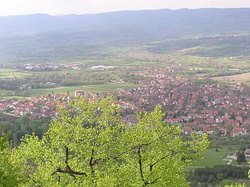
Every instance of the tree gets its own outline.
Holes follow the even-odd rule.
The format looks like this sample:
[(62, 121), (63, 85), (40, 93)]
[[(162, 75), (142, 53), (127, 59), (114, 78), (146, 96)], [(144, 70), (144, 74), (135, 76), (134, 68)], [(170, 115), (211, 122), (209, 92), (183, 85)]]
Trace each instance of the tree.
[(134, 186), (145, 186), (149, 185), (162, 186), (183, 186), (187, 185), (184, 174), (185, 168), (190, 161), (201, 154), (208, 145), (207, 139), (204, 137), (203, 139), (194, 134), (192, 135), (193, 141), (189, 141), (183, 142), (180, 136), (181, 131), (179, 126), (172, 126), (164, 124), (164, 114), (161, 110), (161, 106), (157, 105), (152, 113), (138, 113), (138, 124), (134, 125), (126, 130), (122, 139), (130, 139), (126, 146), (128, 151), (124, 160), (131, 160), (126, 165), (124, 173), (130, 168), (138, 168), (131, 171), (123, 178), (127, 181), (131, 181), (127, 184), (138, 184)]
[(14, 161), (11, 156), (11, 152), (8, 149), (8, 134), (0, 133), (0, 187), (4, 187), (9, 186), (9, 187), (16, 186), (21, 183), (24, 182), (24, 178), (25, 179), (22, 173), (19, 165), (15, 162)]
[(238, 163), (239, 164), (243, 163), (241, 162), (246, 162), (245, 154), (243, 150), (239, 149), (236, 154), (237, 158), (236, 160)]
[(46, 132), (41, 140), (35, 135), (27, 135), (22, 139), (22, 143), (14, 152), (16, 157), (26, 168), (30, 181), (24, 186), (53, 186), (57, 185), (64, 186), (189, 186), (184, 172), (186, 167), (193, 159), (200, 158), (202, 154), (208, 146), (208, 141), (206, 135), (202, 137), (192, 134), (192, 141), (187, 141), (183, 142), (180, 135), (181, 131), (179, 126), (173, 126), (165, 124), (163, 118), (165, 114), (161, 110), (161, 106), (157, 105), (153, 112), (149, 113), (138, 113), (138, 124), (126, 125), (121, 123), (119, 114), (120, 106), (111, 98), (109, 97), (92, 102), (86, 98), (83, 100), (79, 99), (68, 104), (68, 109), (59, 109), (57, 119), (52, 122), (48, 131)]

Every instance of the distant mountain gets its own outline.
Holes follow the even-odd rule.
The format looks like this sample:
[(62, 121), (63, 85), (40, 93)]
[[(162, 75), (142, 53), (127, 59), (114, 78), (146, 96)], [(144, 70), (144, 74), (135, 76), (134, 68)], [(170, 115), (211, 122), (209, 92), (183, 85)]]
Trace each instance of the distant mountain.
[(0, 33), (5, 34), (21, 34), (37, 32), (43, 32), (60, 29), (64, 29), (68, 27), (67, 22), (64, 20), (57, 17), (44, 14), (32, 14), (34, 15), (18, 16), (14, 16), (0, 17)]
[(191, 10), (187, 9), (173, 10), (126, 11), (87, 15), (72, 15), (52, 16), (44, 14), (38, 14), (22, 16), (14, 16), (0, 17), (0, 63), (17, 63), (57, 61), (59, 60), (88, 59), (114, 49), (122, 48), (125, 49), (132, 46), (139, 47), (150, 52), (161, 53), (171, 53), (177, 51), (185, 51), (189, 54), (208, 56), (249, 55), (249, 47), (250, 35), (250, 9), (199, 9)]
[(88, 32), (113, 33), (123, 33), (123, 35), (143, 37), (150, 38), (175, 37), (188, 35), (225, 33), (244, 32), (250, 32), (250, 9), (246, 8), (228, 9), (219, 9), (209, 8), (207, 9), (193, 9), (167, 10), (169, 9), (159, 10), (129, 11), (113, 12), (109, 13), (82, 15), (71, 15), (53, 16), (42, 14), (37, 14), (22, 16), (14, 16), (0, 17), (0, 35), (21, 34), (27, 34), (63, 30), (73, 31), (71, 30), (79, 30)]

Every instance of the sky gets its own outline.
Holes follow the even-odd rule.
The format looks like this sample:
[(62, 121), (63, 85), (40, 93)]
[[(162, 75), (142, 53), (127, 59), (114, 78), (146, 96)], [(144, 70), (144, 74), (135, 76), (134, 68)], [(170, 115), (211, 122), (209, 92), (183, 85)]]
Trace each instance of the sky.
[(118, 11), (125, 10), (141, 10), (164, 9), (175, 9), (188, 8), (192, 9), (201, 8), (244, 8), (242, 7), (250, 8), (250, 0), (0, 0), (0, 16), (17, 15), (24, 15), (38, 13), (43, 13), (52, 15), (71, 14), (90, 14), (97, 13)]

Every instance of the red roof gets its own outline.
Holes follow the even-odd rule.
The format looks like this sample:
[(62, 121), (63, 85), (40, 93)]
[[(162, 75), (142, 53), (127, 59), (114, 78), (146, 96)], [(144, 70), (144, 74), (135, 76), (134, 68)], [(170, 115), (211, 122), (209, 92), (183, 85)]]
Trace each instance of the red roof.
[(245, 131), (241, 128), (235, 128), (230, 132), (233, 133), (238, 133), (243, 132)]
[(183, 127), (182, 131), (185, 132), (192, 132), (192, 128), (190, 127)]

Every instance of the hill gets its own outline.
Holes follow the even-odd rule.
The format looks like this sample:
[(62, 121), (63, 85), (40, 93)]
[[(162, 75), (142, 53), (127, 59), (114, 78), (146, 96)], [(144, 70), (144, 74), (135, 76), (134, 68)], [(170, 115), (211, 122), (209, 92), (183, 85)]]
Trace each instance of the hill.
[(87, 31), (100, 30), (114, 32), (124, 32), (136, 35), (141, 35), (143, 32), (143, 36), (152, 37), (172, 37), (176, 36), (218, 33), (239, 32), (250, 32), (250, 24), (248, 20), (250, 16), (250, 9), (245, 8), (231, 9), (215, 9), (209, 8), (207, 9), (191, 9), (170, 10), (166, 9), (162, 10), (127, 11), (84, 15), (72, 15), (52, 16), (44, 14), (37, 14), (22, 16), (14, 16), (0, 17), (0, 34), (6, 34), (37, 33), (42, 32), (69, 29), (67, 30), (78, 29)]
[[(250, 46), (242, 45), (241, 40), (248, 41), (244, 38), (241, 38), (241, 36), (250, 33), (250, 24), (249, 20), (250, 14), (250, 9), (246, 8), (228, 9), (219, 9), (210, 8), (206, 9), (155, 10), (133, 11), (124, 11), (98, 14), (80, 15), (66, 15), (54, 16), (43, 14), (37, 14), (29, 15), (0, 17), (0, 63), (6, 63), (31, 62), (72, 59), (82, 59), (87, 56), (92, 56), (96, 54), (100, 54), (103, 50), (107, 50), (122, 47), (141, 46), (154, 42), (166, 42), (162, 44), (150, 46), (149, 51), (159, 52), (164, 53), (179, 50), (183, 51), (192, 49), (191, 53), (199, 55), (200, 51), (194, 51), (193, 49), (200, 49), (204, 42), (215, 49), (214, 52), (218, 51), (216, 46), (220, 45), (224, 45), (220, 38), (204, 39), (197, 41), (181, 40), (184, 38), (196, 37), (227, 36), (227, 40), (230, 45), (236, 40), (240, 44), (238, 48), (247, 51)], [(202, 46), (202, 54), (210, 56), (214, 51), (208, 51)], [(217, 56), (223, 56), (224, 51), (228, 53), (234, 50), (228, 47), (221, 52)], [(234, 34), (241, 35), (240, 38), (234, 38)], [(164, 46), (170, 41), (172, 46)], [(179, 39), (173, 43), (171, 39)], [(233, 52), (237, 55), (239, 52)]]

